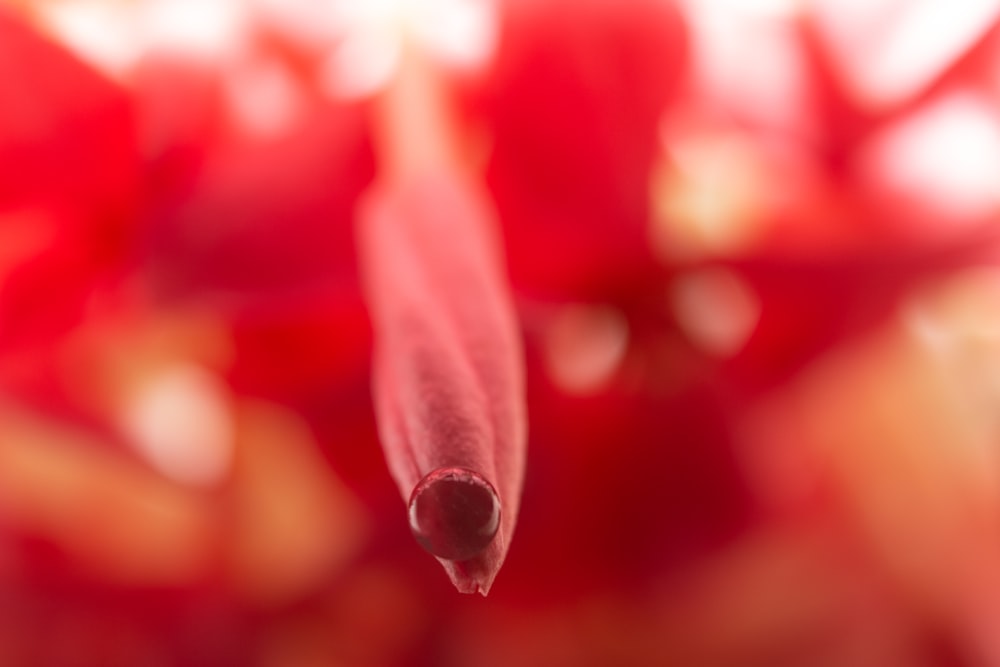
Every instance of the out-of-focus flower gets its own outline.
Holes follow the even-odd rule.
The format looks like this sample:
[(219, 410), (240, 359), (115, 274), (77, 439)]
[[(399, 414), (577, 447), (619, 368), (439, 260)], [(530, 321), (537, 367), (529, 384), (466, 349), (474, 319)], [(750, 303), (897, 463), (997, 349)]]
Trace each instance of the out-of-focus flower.
[[(8, 665), (693, 665), (1000, 665), (994, 622), (1000, 612), (999, 451), (1000, 259), (1000, 4), (896, 0), (872, 3), (630, 0), (442, 2), (43, 0), (0, 4), (0, 663)], [(501, 420), (512, 394), (528, 406), (528, 451), (517, 525), (488, 598), (458, 596), (409, 534), (406, 509), (382, 459), (369, 379), (373, 339), (407, 322), (369, 316), (359, 280), (379, 251), (355, 250), (355, 213), (363, 193), (386, 182), (394, 151), (420, 165), (440, 147), (419, 108), (397, 104), (385, 129), (386, 87), (408, 64), (415, 47), (447, 85), (438, 98), (451, 161), (496, 211), (508, 278), (490, 284), (513, 297), (524, 350), (525, 390), (467, 402)], [(474, 283), (449, 286), (447, 265), (436, 266), (426, 320), (459, 343), (427, 362), (445, 378), (468, 377), (497, 340), (439, 304), (478, 293)], [(477, 257), (472, 247), (440, 238), (443, 259)], [(450, 403), (432, 392), (408, 414)], [(479, 381), (448, 386), (494, 391)]]

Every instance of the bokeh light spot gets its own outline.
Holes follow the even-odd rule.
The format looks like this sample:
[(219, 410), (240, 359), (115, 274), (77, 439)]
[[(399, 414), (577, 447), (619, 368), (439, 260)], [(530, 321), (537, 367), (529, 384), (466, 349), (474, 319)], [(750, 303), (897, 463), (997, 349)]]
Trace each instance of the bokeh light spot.
[(220, 482), (229, 471), (233, 446), (233, 426), (226, 391), (221, 382), (207, 371), (194, 365), (179, 363), (156, 372), (131, 393), (121, 418), (123, 428), (133, 446), (154, 468), (167, 477), (181, 483), (197, 485), (211, 485)]
[(549, 325), (545, 340), (546, 359), (549, 372), (556, 383), (566, 391), (576, 394), (586, 394), (597, 390), (610, 379), (619, 366), (628, 348), (629, 335), (627, 322), (620, 312), (610, 307), (597, 305), (572, 305), (561, 308)]
[(715, 356), (726, 357), (734, 355), (743, 347), (759, 320), (761, 307), (758, 299), (748, 284), (735, 272), (722, 268), (708, 268), (681, 275), (672, 285), (670, 298), (678, 323), (692, 341), (706, 352)]

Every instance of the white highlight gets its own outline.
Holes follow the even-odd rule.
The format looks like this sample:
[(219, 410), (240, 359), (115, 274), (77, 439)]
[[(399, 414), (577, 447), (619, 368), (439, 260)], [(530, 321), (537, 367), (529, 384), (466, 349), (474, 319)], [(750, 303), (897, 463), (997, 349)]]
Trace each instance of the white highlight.
[(262, 23), (315, 51), (325, 62), (320, 75), (320, 86), (332, 96), (352, 98), (369, 95), (384, 86), (392, 76), (406, 44), (419, 49), (450, 70), (473, 70), (484, 65), (495, 49), (499, 27), (495, 0), (147, 0), (132, 3), (103, 0), (67, 0), (39, 4), (39, 13), (49, 30), (87, 61), (112, 76), (124, 79), (146, 53), (164, 53), (226, 66), (237, 63), (250, 52), (254, 27)]
[(993, 103), (970, 94), (954, 94), (920, 110), (888, 130), (866, 151), (862, 168), (876, 184), (906, 196), (951, 219), (976, 219), (1000, 211), (1000, 117)]
[[(252, 4), (254, 12), (262, 22), (292, 40), (306, 45), (316, 50), (324, 50), (335, 40), (342, 36), (342, 24), (333, 8), (339, 0), (247, 0)], [(362, 4), (364, 0), (357, 0)]]
[(243, 0), (146, 0), (138, 5), (138, 20), (144, 43), (147, 48), (203, 58), (213, 61), (224, 60), (243, 49), (248, 30), (249, 17)]
[(49, 31), (80, 57), (98, 69), (114, 77), (122, 78), (139, 58), (142, 51), (140, 36), (136, 31), (134, 12), (123, 4), (92, 0), (72, 2), (47, 2), (39, 6), (42, 21)]
[(319, 83), (322, 90), (332, 98), (354, 99), (362, 98), (375, 93), (388, 84), (397, 68), (402, 54), (400, 43), (390, 34), (360, 34), (354, 33), (347, 36), (326, 58), (321, 69)]
[(685, 0), (685, 12), (690, 15), (702, 13), (735, 16), (741, 19), (772, 18), (786, 18), (793, 17), (801, 11), (806, 0)]
[(124, 77), (146, 53), (161, 52), (213, 62), (228, 61), (245, 49), (249, 28), (249, 17), (246, 4), (241, 0), (147, 0), (135, 3), (113, 2), (106, 0), (68, 0), (61, 2), (39, 3), (38, 11), (44, 25), (82, 58), (112, 76)]
[(123, 430), (139, 454), (165, 476), (178, 482), (195, 485), (209, 485), (219, 482), (229, 470), (233, 455), (234, 428), (225, 388), (217, 378), (200, 367), (188, 364), (177, 364), (158, 373), (143, 384), (130, 398), (121, 417)]
[(353, 99), (367, 96), (380, 90), (393, 76), (406, 45), (414, 46), (437, 61), (439, 65), (454, 70), (469, 70), (483, 66), (496, 48), (498, 21), (495, 0), (253, 0), (255, 7), (265, 21), (296, 40), (309, 45), (323, 55), (324, 61), (320, 74), (319, 86), (331, 97)]
[(425, 0), (413, 3), (416, 9), (413, 13), (412, 28), (418, 40), (430, 53), (449, 66), (460, 68), (472, 68), (483, 64), (495, 50), (498, 34), (498, 22), (495, 5), (483, 0)]
[(321, 76), (323, 89), (338, 97), (359, 97), (375, 92), (387, 83), (392, 76), (407, 44), (415, 46), (446, 68), (454, 70), (470, 70), (482, 66), (495, 50), (498, 30), (497, 10), (492, 0), (368, 0), (361, 2), (354, 0), (330, 0), (331, 25), (339, 37), (340, 44), (332, 51)]
[(695, 42), (695, 68), (699, 82), (708, 98), (766, 127), (774, 127), (783, 132), (807, 133), (812, 115), (808, 99), (810, 73), (801, 58), (797, 37), (790, 22), (767, 17), (763, 18), (750, 17), (728, 12), (712, 13), (705, 10), (695, 16), (694, 27), (699, 37)]
[(981, 37), (1000, 13), (1000, 0), (885, 0), (877, 3), (866, 0), (814, 0), (812, 7), (827, 43), (846, 80), (859, 100), (874, 107), (892, 106), (917, 94), (932, 82), (972, 44)]

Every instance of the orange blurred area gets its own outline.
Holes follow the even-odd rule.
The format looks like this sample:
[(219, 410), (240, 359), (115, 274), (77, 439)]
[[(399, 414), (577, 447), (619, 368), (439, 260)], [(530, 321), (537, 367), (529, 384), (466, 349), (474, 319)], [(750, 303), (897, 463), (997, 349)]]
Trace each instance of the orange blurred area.
[[(379, 666), (1000, 667), (1000, 2), (768, 0), (583, 2), (489, 0), (3, 0), (0, 4), (0, 667)], [(530, 447), (523, 498), (507, 561), (487, 599), (460, 597), (407, 531), (406, 510), (380, 452), (368, 376), (373, 334), (358, 284), (353, 211), (362, 194), (385, 169), (373, 149), (431, 161), (438, 130), (461, 145), (449, 155), (485, 186), (501, 216), (503, 251), (525, 346)], [(447, 128), (431, 127), (402, 104), (393, 111), (413, 125), (402, 137), (381, 136), (375, 110), (410, 52), (446, 84)]]

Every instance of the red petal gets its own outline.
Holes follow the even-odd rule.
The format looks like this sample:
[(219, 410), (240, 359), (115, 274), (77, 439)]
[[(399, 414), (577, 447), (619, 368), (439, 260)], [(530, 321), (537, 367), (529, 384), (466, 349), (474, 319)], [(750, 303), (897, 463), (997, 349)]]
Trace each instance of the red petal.
[(0, 10), (0, 246), (9, 252), (27, 238), (26, 248), (8, 268), (0, 267), (0, 321), (4, 321), (1, 346), (40, 345), (78, 320), (95, 284), (112, 271), (125, 250), (134, 214), (137, 162), (131, 110), (125, 94), (54, 43), (50, 43), (12, 15)]
[[(526, 429), (521, 348), (512, 305), (506, 290), (494, 216), (484, 194), (454, 175), (440, 173), (387, 184), (374, 191), (361, 209), (358, 232), (365, 287), (376, 336), (374, 390), (380, 435), (389, 467), (405, 499), (427, 475), (443, 475), (456, 484), (470, 484), (453, 495), (470, 501), (467, 512), (452, 513), (443, 528), (419, 535), (431, 547), (460, 591), (487, 593), (504, 559), (515, 525), (522, 485)], [(492, 486), (500, 502), (500, 523), (496, 538), (477, 549), (466, 524), (490, 505), (489, 493), (474, 493)], [(448, 514), (440, 498), (428, 501), (423, 494), (433, 487), (433, 496), (448, 495), (431, 479), (413, 497), (411, 511), (419, 528), (421, 515)], [(451, 542), (454, 549), (442, 547), (439, 539)], [(441, 469), (461, 469), (449, 476)]]
[(493, 70), (480, 93), (479, 110), (490, 131), (492, 151), (486, 177), (503, 220), (512, 278), (519, 289), (548, 296), (563, 296), (593, 282), (594, 276), (633, 270), (640, 263), (652, 264), (647, 241), (648, 180), (655, 154), (659, 119), (682, 81), (682, 69), (687, 60), (687, 28), (673, 4), (645, 0), (625, 3), (555, 1), (506, 4), (504, 34)]

